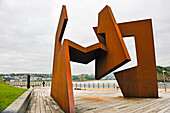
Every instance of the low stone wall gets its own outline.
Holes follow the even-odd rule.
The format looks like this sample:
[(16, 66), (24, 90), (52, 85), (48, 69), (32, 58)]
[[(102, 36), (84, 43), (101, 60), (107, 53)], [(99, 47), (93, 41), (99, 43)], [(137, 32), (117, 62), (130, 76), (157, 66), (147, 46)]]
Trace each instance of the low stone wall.
[(34, 88), (31, 88), (29, 89), (24, 93), (17, 99), (11, 104), (3, 111), (1, 112), (4, 113), (24, 113), (30, 100), (33, 93)]

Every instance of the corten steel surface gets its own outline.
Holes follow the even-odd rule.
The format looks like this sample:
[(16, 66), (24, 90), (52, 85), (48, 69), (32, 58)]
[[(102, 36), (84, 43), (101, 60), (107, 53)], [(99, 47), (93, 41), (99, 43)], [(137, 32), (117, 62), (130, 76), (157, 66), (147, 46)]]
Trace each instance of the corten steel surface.
[(109, 6), (105, 6), (105, 8), (99, 13), (98, 18), (98, 27), (94, 27), (95, 32), (99, 40), (102, 44), (106, 45), (108, 51), (107, 54), (101, 55), (96, 59), (95, 64), (96, 68), (95, 69), (95, 79), (99, 79), (105, 76), (119, 67), (123, 65), (129, 61), (131, 60), (129, 55), (128, 53), (125, 45), (121, 34), (118, 26), (113, 15), (110, 7)]
[(155, 57), (154, 44), (153, 37), (152, 24), (150, 19), (146, 20), (145, 20), (130, 22), (118, 24), (119, 28), (121, 32), (122, 36), (128, 37), (129, 36), (134, 36), (135, 40), (137, 57), (137, 61), (138, 65), (135, 67), (128, 69), (115, 73), (116, 78), (119, 84), (120, 88), (122, 92), (125, 97), (158, 97), (158, 88), (157, 81), (156, 66)]
[(56, 35), (55, 48), (54, 54), (53, 69), (52, 84), (51, 91), (51, 95), (54, 99), (60, 106), (66, 112), (75, 112), (74, 103), (73, 93), (72, 86), (72, 79), (70, 75), (71, 75), (70, 70), (69, 58), (68, 53), (68, 46), (67, 48), (66, 43), (65, 41), (62, 47), (61, 45), (61, 41), (65, 28), (68, 19), (67, 17), (66, 8), (67, 7), (63, 6), (61, 13), (59, 22)]
[(124, 96), (129, 97), (158, 97), (156, 77), (156, 68), (154, 52), (153, 40), (152, 31), (151, 20), (145, 20), (141, 21), (117, 24), (109, 6), (106, 6), (99, 14), (98, 26), (93, 28), (99, 41), (99, 43), (93, 45), (85, 48), (73, 42), (65, 39), (62, 45), (61, 43), (63, 35), (68, 19), (65, 5), (63, 7), (61, 13), (56, 35), (56, 38), (54, 54), (52, 84), (51, 91), (51, 95), (54, 99), (66, 113), (70, 112), (73, 113), (75, 112), (75, 109), (73, 93), (72, 78), (71, 74), (70, 61), (86, 64), (90, 62), (95, 59), (95, 78), (99, 79), (121, 66), (131, 60), (123, 40), (122, 36), (135, 36), (136, 47), (137, 53), (138, 65), (137, 67), (120, 72), (116, 72), (116, 77)]
[(60, 18), (56, 35), (55, 49), (54, 54), (53, 69), (52, 84), (51, 91), (51, 95), (54, 99), (60, 106), (64, 111), (68, 113), (69, 112), (74, 113), (75, 111), (74, 99), (73, 94), (72, 78), (71, 73), (70, 65), (70, 61), (72, 61), (86, 64), (97, 58), (98, 56), (107, 52), (106, 46), (100, 43), (95, 44), (86, 48), (83, 47), (73, 42), (66, 39), (64, 41), (62, 46), (61, 43), (61, 42), (65, 27), (68, 19), (67, 16), (66, 8), (67, 7), (63, 6)]

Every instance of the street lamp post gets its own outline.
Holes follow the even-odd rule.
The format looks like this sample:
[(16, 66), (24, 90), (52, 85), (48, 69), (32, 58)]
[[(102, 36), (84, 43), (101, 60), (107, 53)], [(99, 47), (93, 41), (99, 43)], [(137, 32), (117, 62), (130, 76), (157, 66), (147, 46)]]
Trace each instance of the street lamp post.
[(164, 72), (165, 72), (163, 67), (163, 72), (162, 70), (163, 74), (164, 84), (165, 91), (166, 93), (166, 88), (165, 79)]

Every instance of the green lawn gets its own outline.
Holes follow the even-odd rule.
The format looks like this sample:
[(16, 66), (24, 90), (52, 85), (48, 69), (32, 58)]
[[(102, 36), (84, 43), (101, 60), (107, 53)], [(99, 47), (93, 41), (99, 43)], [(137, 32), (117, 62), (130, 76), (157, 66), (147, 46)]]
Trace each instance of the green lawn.
[(0, 78), (0, 113), (2, 111), (7, 107), (13, 102), (27, 90), (28, 89), (24, 89), (11, 86), (6, 83), (2, 81), (1, 76)]

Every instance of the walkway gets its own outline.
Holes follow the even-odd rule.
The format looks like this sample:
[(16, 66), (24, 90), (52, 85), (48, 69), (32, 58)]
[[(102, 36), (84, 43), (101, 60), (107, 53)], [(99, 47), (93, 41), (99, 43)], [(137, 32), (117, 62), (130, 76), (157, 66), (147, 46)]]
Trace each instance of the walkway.
[(34, 92), (34, 93), (31, 99), (30, 103), (27, 108), (26, 113), (64, 113), (60, 108), (57, 103), (56, 103), (50, 95), (50, 89), (48, 88), (40, 88), (36, 89), (35, 87)]
[[(122, 113), (152, 113), (170, 113), (170, 92), (164, 93), (166, 92), (161, 92), (160, 94), (160, 98), (157, 99), (153, 98), (123, 98), (121, 93), (120, 91), (112, 90), (74, 90), (75, 104), (75, 108), (77, 113), (85, 113), (83, 112), (90, 113), (109, 113), (113, 112)], [(63, 112), (59, 107), (55, 101), (50, 97), (50, 89), (35, 89), (35, 93), (33, 98), (30, 103), (26, 112), (29, 113), (63, 113)]]

